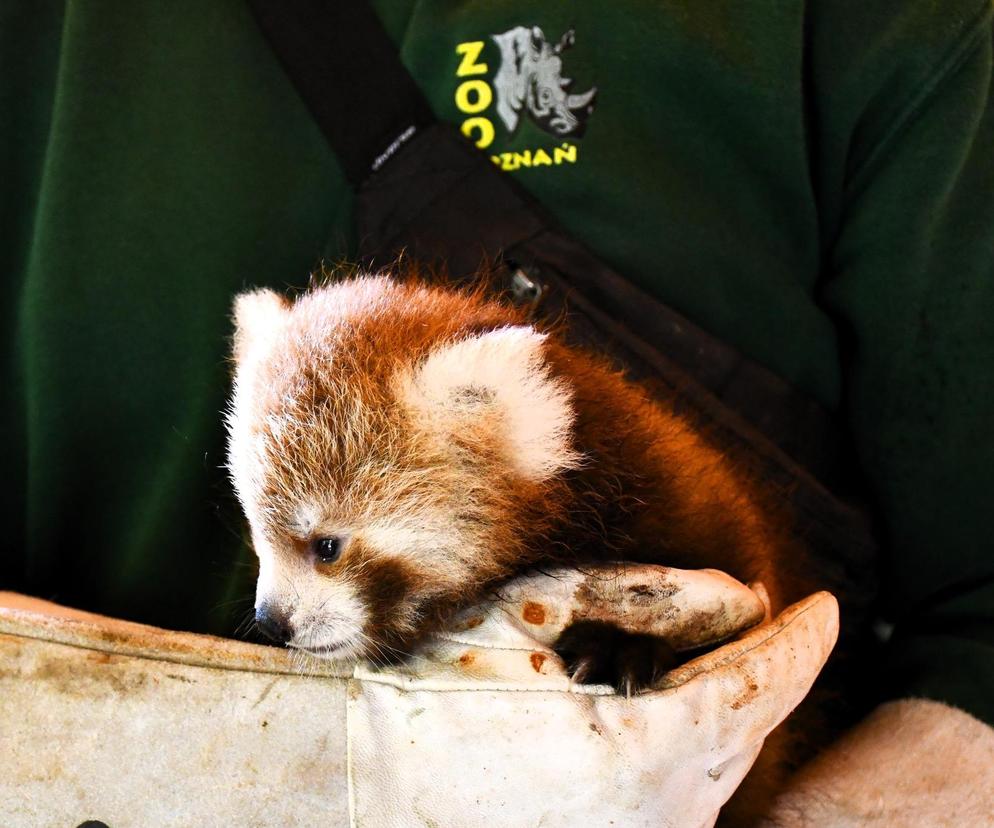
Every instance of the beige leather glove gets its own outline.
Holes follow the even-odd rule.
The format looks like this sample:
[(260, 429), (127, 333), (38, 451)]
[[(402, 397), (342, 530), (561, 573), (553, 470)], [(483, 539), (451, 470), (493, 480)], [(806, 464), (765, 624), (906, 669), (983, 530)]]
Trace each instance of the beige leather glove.
[(677, 648), (713, 643), (760, 619), (764, 607), (756, 594), (722, 574), (630, 566), (529, 577), (506, 587), (500, 599), (465, 612), (452, 632), (433, 638), (410, 664), (379, 670), (327, 662), (305, 663), (288, 651), (146, 627), (83, 613), (0, 592), (0, 826), (73, 825), (95, 818), (117, 828), (232, 824), (357, 826), (367, 828), (419, 825), (458, 826), (708, 826), (750, 767), (766, 735), (804, 696), (836, 640), (837, 606), (829, 594), (815, 594), (770, 621), (667, 674), (655, 690), (628, 700), (604, 686), (572, 683), (550, 646), (564, 626), (577, 617), (613, 620), (666, 635)]
[(778, 800), (765, 828), (987, 828), (994, 825), (994, 729), (962, 711), (934, 701), (910, 699), (885, 703), (799, 773), (788, 790)]
[(585, 571), (560, 570), (519, 580), (502, 590), (500, 598), (462, 614), (451, 632), (436, 637), (404, 668), (356, 670), (362, 681), (350, 711), (355, 814), (360, 825), (406, 825), (414, 813), (440, 826), (543, 825), (708, 826), (750, 768), (767, 734), (802, 700), (832, 648), (837, 634), (837, 604), (828, 593), (819, 593), (787, 609), (779, 617), (666, 674), (655, 690), (627, 699), (603, 685), (573, 684), (551, 646), (565, 626), (578, 619), (614, 621), (633, 631), (663, 634), (679, 650), (720, 642), (763, 619), (765, 607), (757, 594), (720, 572), (675, 570), (650, 566), (615, 565)]

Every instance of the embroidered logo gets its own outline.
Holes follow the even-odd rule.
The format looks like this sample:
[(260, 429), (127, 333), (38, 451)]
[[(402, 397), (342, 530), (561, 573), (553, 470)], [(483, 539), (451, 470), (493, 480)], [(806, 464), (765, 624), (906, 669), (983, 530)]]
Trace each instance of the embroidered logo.
[[(459, 81), (454, 96), (456, 107), (465, 117), (461, 124), (462, 132), (481, 149), (491, 149), (493, 162), (505, 170), (577, 163), (578, 145), (564, 138), (577, 139), (582, 137), (594, 108), (598, 89), (594, 86), (581, 93), (571, 93), (572, 80), (563, 76), (563, 53), (575, 44), (575, 30), (568, 29), (556, 43), (550, 43), (539, 26), (518, 26), (490, 37), (491, 51), (495, 45), (501, 59), (496, 73), (489, 80), (490, 66), (483, 58), (488, 42), (483, 40), (459, 43), (454, 50), (460, 59), (455, 74)], [(500, 123), (506, 128), (506, 138), (513, 138), (525, 120), (560, 140), (558, 145), (500, 152), (494, 145)]]
[(586, 122), (592, 112), (597, 91), (596, 86), (581, 94), (572, 94), (568, 91), (573, 81), (562, 76), (562, 53), (576, 42), (574, 29), (567, 30), (556, 45), (549, 44), (540, 28), (519, 26), (501, 34), (493, 35), (492, 40), (498, 45), (501, 55), (501, 64), (494, 78), (494, 84), (497, 94), (497, 112), (510, 133), (515, 133), (523, 108), (541, 129), (554, 135), (582, 137), (586, 127)]

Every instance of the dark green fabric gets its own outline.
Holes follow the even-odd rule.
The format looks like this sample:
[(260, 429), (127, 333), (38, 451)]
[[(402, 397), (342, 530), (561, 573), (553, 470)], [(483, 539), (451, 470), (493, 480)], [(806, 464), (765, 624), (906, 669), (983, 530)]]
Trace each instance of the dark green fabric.
[[(994, 573), (984, 507), (994, 488), (994, 321), (994, 140), (990, 7), (976, 0), (788, 4), (645, 2), (550, 4), (378, 0), (376, 8), (439, 116), (457, 123), (480, 116), (494, 127), (488, 154), (505, 166), (544, 154), (561, 162), (520, 167), (511, 173), (610, 265), (831, 408), (851, 427), (886, 547), (885, 591), (897, 634), (884, 668), (894, 694), (919, 693), (953, 702), (994, 722), (994, 597), (982, 586)], [(76, 605), (175, 627), (225, 632), (251, 603), (252, 573), (237, 508), (221, 469), (231, 295), (247, 285), (300, 286), (319, 257), (341, 259), (353, 252), (352, 199), (333, 156), (240, 2), (72, 4), (0, 1), (0, 188), (3, 337), (4, 513), (10, 547), (3, 560), (4, 584)], [(552, 45), (572, 26), (576, 42), (560, 54), (574, 93), (599, 88), (583, 137), (552, 136), (527, 117), (509, 134), (491, 101), (475, 114), (458, 110), (481, 99), (459, 85), (478, 80), (493, 93), (500, 54), (490, 35), (538, 25)], [(484, 43), (467, 75), (458, 45)]]

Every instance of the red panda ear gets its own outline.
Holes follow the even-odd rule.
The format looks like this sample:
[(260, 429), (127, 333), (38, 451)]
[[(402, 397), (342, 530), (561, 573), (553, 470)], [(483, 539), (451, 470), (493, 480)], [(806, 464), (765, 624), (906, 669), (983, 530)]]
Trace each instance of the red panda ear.
[(271, 342), (275, 334), (282, 329), (289, 306), (288, 300), (270, 289), (259, 289), (238, 295), (234, 301), (233, 315), (235, 326), (233, 345), (233, 355), (236, 362), (241, 363), (249, 352), (261, 344)]
[(545, 336), (528, 325), (502, 328), (467, 339), (445, 344), (432, 351), (422, 363), (399, 377), (399, 393), (425, 429), (438, 435), (444, 441), (453, 434), (466, 438), (486, 422), (497, 428), (512, 466), (525, 478), (540, 481), (579, 463), (579, 455), (573, 450), (571, 428), (574, 417), (568, 384), (551, 376), (544, 357)]

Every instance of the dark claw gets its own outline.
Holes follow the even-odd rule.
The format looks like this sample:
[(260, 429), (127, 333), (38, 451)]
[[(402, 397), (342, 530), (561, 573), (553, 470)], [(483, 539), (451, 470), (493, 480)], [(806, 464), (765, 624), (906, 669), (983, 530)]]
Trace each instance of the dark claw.
[(578, 621), (565, 628), (554, 645), (554, 650), (563, 660), (572, 679), (580, 683), (604, 683), (612, 685), (618, 693), (629, 696), (651, 687), (663, 674), (680, 663), (679, 657), (665, 639), (656, 636), (626, 632), (610, 623), (598, 621)]

